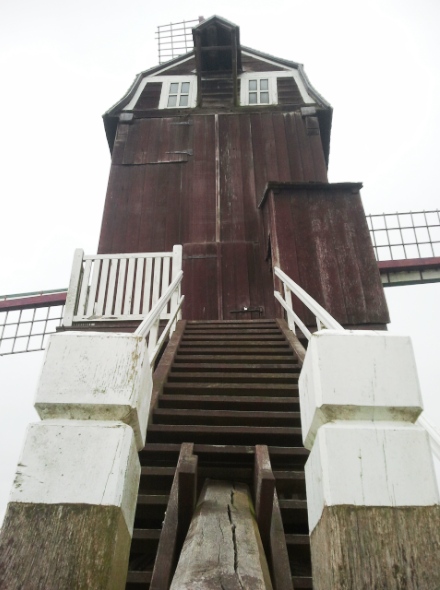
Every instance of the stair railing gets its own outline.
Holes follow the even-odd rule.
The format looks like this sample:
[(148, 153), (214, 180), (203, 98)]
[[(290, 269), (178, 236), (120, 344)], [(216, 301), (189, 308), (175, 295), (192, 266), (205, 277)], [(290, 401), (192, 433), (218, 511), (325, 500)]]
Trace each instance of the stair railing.
[[(294, 333), (296, 324), (300, 328), (305, 337), (310, 340), (312, 334), (292, 308), (292, 292), (315, 316), (318, 330), (325, 329), (330, 329), (344, 331), (345, 329), (317, 302), (313, 298), (278, 267), (274, 267), (274, 273), (282, 281), (284, 289), (284, 299), (281, 295), (279, 291), (274, 291), (274, 295), (286, 311), (287, 313), (289, 329)], [(423, 412), (418, 418), (417, 423), (424, 428), (429, 437), (432, 452), (437, 459), (440, 460), (440, 433), (426, 418)]]
[(287, 321), (290, 329), (294, 334), (296, 324), (309, 341), (311, 337), (311, 332), (294, 311), (292, 305), (292, 293), (315, 315), (318, 331), (324, 328), (336, 330), (345, 330), (318, 302), (317, 302), (303, 289), (279, 268), (275, 266), (274, 273), (283, 282), (284, 298), (278, 290), (273, 291), (275, 297), (286, 311), (287, 315)]
[[(180, 270), (166, 290), (137, 328), (133, 335), (145, 337), (148, 342), (148, 350), (150, 366), (153, 366), (156, 358), (166, 338), (174, 331), (177, 320), (181, 318), (181, 308), (185, 297), (181, 293), (181, 283), (184, 271)], [(163, 315), (163, 311), (169, 305), (170, 309), (167, 323), (159, 338), (159, 323)]]
[[(171, 252), (155, 252), (85, 255), (82, 249), (77, 249), (75, 253), (62, 324), (67, 327), (80, 323), (89, 322), (99, 323), (109, 321), (115, 322), (136, 320), (141, 322), (153, 308), (182, 267), (182, 245), (176, 245)], [(169, 319), (169, 309), (164, 307), (162, 319)]]

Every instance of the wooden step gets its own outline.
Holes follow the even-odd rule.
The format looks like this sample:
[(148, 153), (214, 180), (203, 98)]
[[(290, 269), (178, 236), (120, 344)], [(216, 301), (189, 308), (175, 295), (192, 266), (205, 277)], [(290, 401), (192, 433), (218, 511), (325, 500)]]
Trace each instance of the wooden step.
[(173, 375), (174, 371), (183, 372), (217, 372), (221, 371), (223, 375), (224, 371), (233, 372), (243, 372), (247, 371), (251, 373), (270, 372), (279, 372), (292, 374), (299, 378), (300, 367), (292, 362), (293, 363), (214, 363), (207, 362), (191, 363), (180, 362), (173, 365), (170, 375)]
[(257, 319), (255, 320), (191, 320), (187, 322), (187, 329), (197, 326), (216, 326), (216, 325), (229, 327), (234, 325), (237, 326), (265, 326), (270, 325), (279, 327), (276, 321), (271, 319)]
[(285, 533), (288, 534), (308, 534), (308, 525), (307, 504), (306, 500), (290, 499), (279, 499), (279, 503), (283, 521)]
[(131, 553), (149, 553), (155, 550), (157, 547), (161, 532), (161, 529), (134, 529), (133, 534), (131, 546)]
[(141, 586), (145, 584), (149, 584), (151, 582), (152, 570), (146, 571), (135, 571), (129, 570), (127, 577), (127, 584), (126, 588), (131, 590), (132, 585)]
[[(207, 462), (218, 462), (237, 465), (253, 465), (255, 448), (251, 446), (234, 444), (226, 445), (217, 445), (197, 443), (194, 446), (194, 454), (198, 456), (200, 465)], [(176, 466), (181, 444), (171, 442), (165, 443), (151, 442), (148, 438), (145, 446), (139, 453), (140, 463), (144, 466), (148, 464)], [(303, 468), (310, 452), (300, 444), (288, 446), (270, 445), (269, 450), (272, 468), (277, 470), (280, 466), (296, 469)]]
[[(138, 494), (135, 518), (135, 528), (156, 528), (163, 521), (163, 517), (168, 503), (169, 495), (162, 494), (160, 495), (142, 494)], [(149, 525), (147, 526), (140, 526), (139, 521), (143, 522), (148, 521)]]
[(184, 338), (191, 335), (191, 336), (199, 334), (213, 334), (220, 335), (218, 334), (234, 335), (232, 334), (241, 335), (255, 335), (256, 337), (263, 335), (273, 334), (278, 337), (281, 333), (279, 329), (269, 326), (265, 327), (255, 328), (239, 328), (235, 327), (225, 328), (220, 327), (216, 328), (211, 327), (187, 328), (185, 331)]
[(307, 577), (299, 576), (292, 576), (292, 583), (295, 590), (304, 589), (309, 589), (313, 590), (313, 586), (312, 577), (306, 576)]
[(280, 470), (272, 470), (276, 481), (276, 486), (279, 497), (284, 498), (292, 498), (294, 495), (298, 500), (299, 497), (304, 498), (306, 493), (305, 484), (305, 476), (304, 471)]
[(300, 426), (300, 412), (275, 412), (253, 411), (213, 410), (199, 409), (201, 410), (187, 409), (164, 409), (158, 408), (153, 411), (153, 424), (197, 425), (234, 426), (281, 426)]
[(299, 397), (244, 396), (208, 395), (187, 395), (167, 394), (159, 396), (158, 401), (158, 407), (162, 408), (199, 409), (205, 408), (213, 410), (215, 409), (219, 410), (228, 409), (233, 410), (266, 411), (299, 411)]
[(302, 437), (301, 428), (297, 427), (264, 427), (187, 425), (151, 424), (148, 431), (150, 442), (174, 442), (181, 443), (189, 441), (199, 443), (206, 443), (222, 445), (231, 444), (237, 444), (254, 445), (258, 444), (275, 445), (287, 445), (297, 446), (301, 443)]
[(248, 383), (283, 383), (292, 384), (297, 383), (299, 375), (295, 373), (291, 374), (287, 373), (262, 373), (254, 374), (251, 372), (245, 373), (234, 372), (232, 375), (227, 372), (188, 372), (172, 371), (169, 376), (168, 382), (183, 382), (187, 381), (194, 382), (203, 382), (220, 381), (224, 383), (240, 381), (244, 381)]
[(291, 393), (297, 397), (298, 384), (248, 383), (225, 383), (221, 382), (199, 383), (168, 383), (163, 387), (164, 394), (172, 393), (173, 394), (183, 394), (187, 392), (191, 394), (195, 394), (199, 392), (206, 395), (210, 393), (225, 395), (257, 395), (260, 393), (264, 396), (272, 394), (278, 394), (287, 395)]
[(284, 339), (274, 340), (253, 340), (249, 339), (243, 340), (221, 340), (215, 337), (211, 340), (206, 338), (202, 339), (200, 338), (193, 340), (182, 340), (179, 346), (179, 352), (191, 348), (196, 348), (200, 347), (207, 348), (218, 348), (222, 347), (229, 348), (252, 348), (250, 349), (265, 347), (270, 347), (272, 348), (290, 350), (289, 346)]
[[(247, 353), (241, 350), (235, 354), (227, 354), (223, 351), (215, 353), (211, 350), (208, 354), (204, 349), (197, 354), (192, 351), (190, 355), (186, 350), (185, 354), (179, 353), (175, 356), (174, 366), (176, 367), (181, 363), (204, 363), (241, 364), (251, 361), (252, 364), (258, 363), (259, 364), (287, 363), (292, 362), (294, 357), (292, 353), (284, 354), (277, 352), (273, 354), (258, 354), (253, 351), (249, 352), (251, 359)], [(297, 367), (297, 365), (291, 365)]]
[(222, 331), (223, 336), (219, 339), (219, 334), (209, 334), (204, 332), (192, 333), (185, 333), (182, 339), (181, 344), (183, 343), (200, 340), (207, 341), (215, 340), (232, 341), (245, 341), (249, 342), (260, 341), (273, 341), (286, 343), (284, 336), (279, 332), (271, 332), (268, 334), (255, 333), (251, 334), (243, 334), (240, 330), (235, 333), (226, 333)]
[(141, 467), (141, 473), (139, 489), (141, 493), (146, 493), (158, 495), (163, 495), (163, 493), (169, 493), (174, 475), (175, 471), (175, 467), (149, 466)]

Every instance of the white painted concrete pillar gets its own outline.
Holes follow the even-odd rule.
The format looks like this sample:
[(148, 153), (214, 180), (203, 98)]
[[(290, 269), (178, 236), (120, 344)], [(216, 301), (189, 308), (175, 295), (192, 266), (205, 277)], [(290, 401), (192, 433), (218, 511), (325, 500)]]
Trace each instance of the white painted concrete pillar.
[(355, 588), (359, 590), (375, 587), (396, 590), (440, 587), (440, 569), (437, 556), (440, 545), (440, 530), (439, 496), (427, 432), (414, 424), (423, 408), (411, 341), (408, 337), (391, 335), (383, 332), (323, 330), (312, 335), (299, 382), (303, 438), (305, 446), (312, 450), (306, 465), (306, 480), (314, 587), (320, 589)]
[(152, 376), (145, 339), (128, 334), (68, 332), (51, 336), (38, 385), (35, 406), (43, 422), (29, 425), (0, 540), (0, 586), (10, 589), (50, 587), (69, 590), (74, 587), (123, 589), (125, 584), (140, 474), (140, 466), (137, 451), (144, 446), (152, 386)]

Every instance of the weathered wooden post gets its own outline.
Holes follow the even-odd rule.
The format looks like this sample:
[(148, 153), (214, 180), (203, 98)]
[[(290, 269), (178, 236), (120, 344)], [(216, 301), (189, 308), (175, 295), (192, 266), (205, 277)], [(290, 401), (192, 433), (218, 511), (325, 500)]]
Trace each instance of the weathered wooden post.
[(208, 590), (212, 588), (241, 588), (245, 590), (272, 590), (270, 575), (252, 507), (252, 500), (248, 487), (244, 484), (235, 484), (223, 481), (206, 480), (193, 517), (189, 531), (184, 544), (170, 590), (190, 590), (194, 588), (201, 590)]
[(414, 424), (422, 409), (420, 392), (410, 338), (375, 332), (325, 330), (312, 335), (299, 382), (304, 445), (312, 451), (306, 465), (306, 478), (314, 587), (320, 590), (385, 588), (389, 590), (440, 588), (440, 570), (438, 563), (440, 544), (440, 515), (439, 498), (427, 432)]
[(48, 347), (38, 388), (35, 406), (43, 421), (29, 426), (0, 539), (0, 588), (11, 589), (53, 588), (69, 590), (79, 588), (122, 589), (125, 584), (140, 472), (137, 450), (144, 446), (151, 385), (151, 372), (145, 339), (131, 335), (119, 334), (66, 332), (52, 336)]

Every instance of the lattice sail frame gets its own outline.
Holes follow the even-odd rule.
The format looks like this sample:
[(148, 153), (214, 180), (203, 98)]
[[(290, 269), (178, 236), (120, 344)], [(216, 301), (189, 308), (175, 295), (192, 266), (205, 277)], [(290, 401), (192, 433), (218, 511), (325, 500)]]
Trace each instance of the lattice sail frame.
[(168, 24), (157, 27), (156, 36), (158, 43), (158, 51), (159, 65), (193, 50), (193, 46), (192, 28), (196, 26), (205, 19), (199, 16), (199, 19)]
[(44, 350), (49, 335), (54, 333), (61, 324), (64, 312), (64, 303), (66, 295), (66, 290), (55, 290), (35, 293), (17, 294), (6, 296), (0, 296), (0, 304), (14, 300), (15, 305), (3, 308), (0, 305), (0, 356)]
[(440, 210), (435, 210), (404, 213), (370, 215), (366, 216), (375, 254), (378, 261), (391, 260), (401, 260), (440, 257)]

